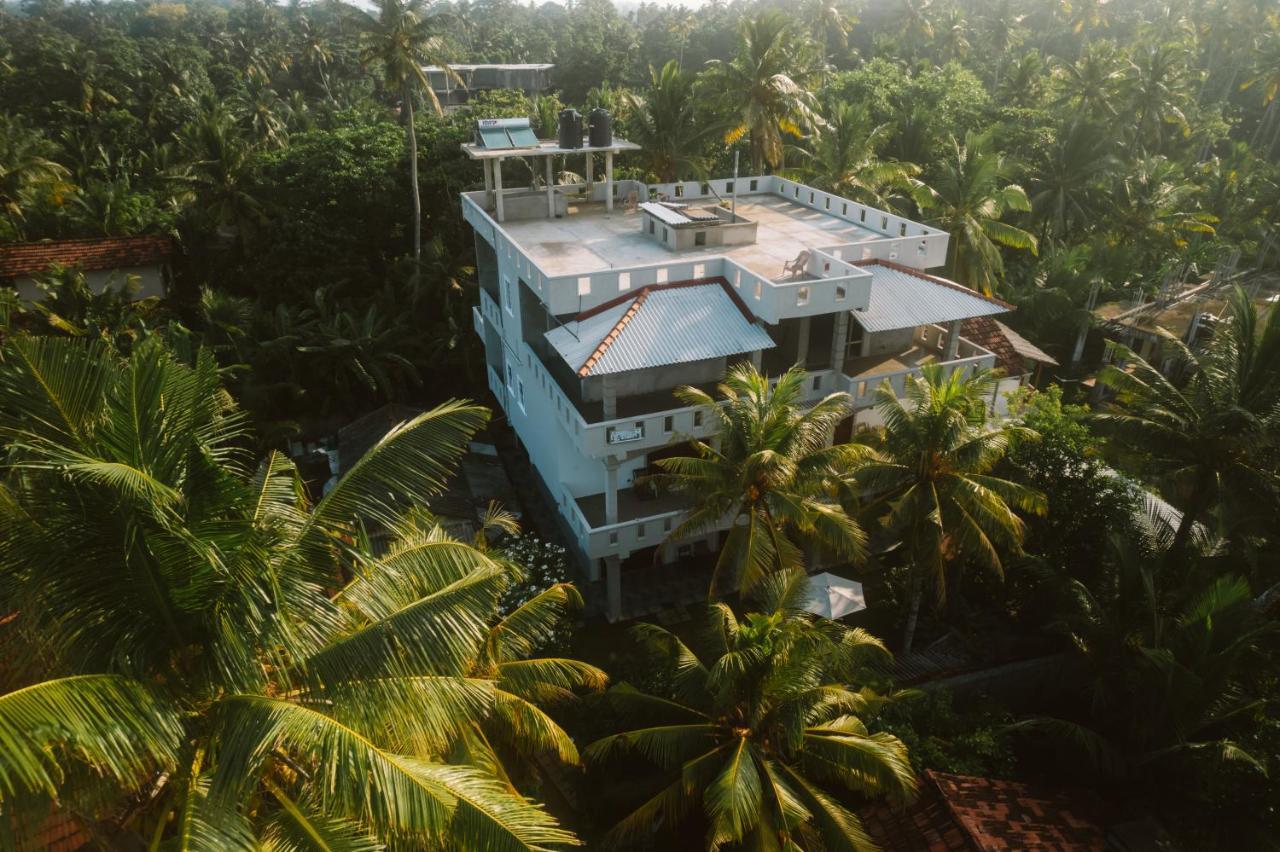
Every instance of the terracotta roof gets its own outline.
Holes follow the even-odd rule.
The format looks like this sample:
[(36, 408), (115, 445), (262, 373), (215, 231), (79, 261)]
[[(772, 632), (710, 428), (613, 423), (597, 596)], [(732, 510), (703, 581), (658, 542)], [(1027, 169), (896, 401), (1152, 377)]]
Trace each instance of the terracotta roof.
[(54, 811), (40, 823), (33, 835), (18, 843), (17, 848), (22, 852), (72, 852), (86, 846), (92, 839), (90, 835), (70, 813), (65, 811)]
[(1091, 795), (1039, 788), (1024, 783), (926, 771), (918, 800), (900, 812), (881, 802), (858, 813), (872, 840), (886, 850), (949, 852), (953, 850), (1054, 850), (1058, 852), (1102, 852), (1105, 845), (1101, 803)]
[(44, 273), (53, 265), (90, 271), (152, 265), (167, 260), (174, 251), (170, 237), (155, 235), (148, 236), (32, 242), (0, 246), (0, 278), (10, 278)]
[(1026, 372), (1023, 358), (1014, 348), (1011, 342), (1002, 332), (999, 323), (989, 317), (974, 317), (963, 321), (961, 325), (961, 337), (991, 352), (996, 355), (996, 366), (1009, 376), (1019, 376)]

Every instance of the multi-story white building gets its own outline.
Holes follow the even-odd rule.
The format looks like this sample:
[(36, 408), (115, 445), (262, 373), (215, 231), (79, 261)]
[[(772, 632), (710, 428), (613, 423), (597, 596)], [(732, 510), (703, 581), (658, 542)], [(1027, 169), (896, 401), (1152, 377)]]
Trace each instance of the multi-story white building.
[[(710, 425), (697, 410), (681, 406), (671, 393), (678, 385), (714, 386), (730, 364), (745, 358), (776, 374), (799, 362), (807, 370), (807, 393), (815, 401), (834, 391), (847, 391), (859, 407), (834, 438), (845, 441), (856, 428), (876, 423), (872, 394), (886, 380), (901, 393), (906, 376), (933, 362), (953, 371), (995, 367), (999, 355), (961, 333), (965, 322), (985, 324), (1011, 306), (924, 271), (945, 263), (947, 233), (777, 176), (654, 185), (612, 181), (612, 155), (635, 147), (620, 140), (608, 148), (586, 149), (606, 159), (605, 182), (502, 189), (500, 160), (468, 145), (468, 152), (485, 162), (487, 190), (462, 194), (463, 215), (474, 228), (480, 293), (473, 324), (485, 343), (488, 381), (556, 507), (589, 580), (604, 582), (609, 617), (623, 613), (623, 585), (643, 583), (645, 570), (715, 546), (716, 541), (668, 542), (683, 513), (675, 498), (648, 493), (635, 484), (663, 455), (682, 454), (690, 437), (708, 438)], [(549, 175), (552, 156), (579, 154), (542, 143)]]

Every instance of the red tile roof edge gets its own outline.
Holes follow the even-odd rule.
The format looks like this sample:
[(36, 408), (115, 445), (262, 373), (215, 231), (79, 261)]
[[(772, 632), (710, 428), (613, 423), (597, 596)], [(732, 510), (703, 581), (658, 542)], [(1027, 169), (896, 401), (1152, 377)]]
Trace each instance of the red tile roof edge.
[(660, 284), (647, 285), (633, 292), (627, 292), (576, 315), (575, 322), (590, 318), (630, 300), (634, 302), (605, 336), (597, 347), (576, 372), (581, 377), (587, 377), (591, 370), (632, 320), (652, 292), (718, 284), (749, 324), (757, 319), (740, 297), (721, 275), (709, 278), (691, 279)]
[(867, 260), (854, 261), (853, 265), (861, 267), (872, 265), (879, 265), (934, 283), (972, 295), (1002, 307), (1008, 310), (1016, 310), (1016, 306), (995, 297), (989, 296), (953, 281), (926, 273), (914, 268), (883, 259), (871, 259)]
[(596, 348), (577, 371), (579, 376), (584, 377), (590, 374), (591, 369), (604, 355), (635, 316), (646, 301), (649, 295), (649, 290), (645, 288), (639, 291), (630, 307), (624, 313), (613, 327), (604, 337)]
[(0, 246), (0, 277), (11, 278), (43, 273), (54, 265), (88, 271), (150, 265), (167, 259), (173, 254), (173, 240), (165, 235), (143, 235), (132, 237), (114, 237), (17, 243)]
[(1026, 372), (1023, 357), (1016, 351), (1011, 342), (999, 327), (998, 323), (990, 317), (974, 317), (963, 320), (960, 332), (963, 338), (992, 352), (996, 357), (996, 363), (1009, 376), (1018, 376)]

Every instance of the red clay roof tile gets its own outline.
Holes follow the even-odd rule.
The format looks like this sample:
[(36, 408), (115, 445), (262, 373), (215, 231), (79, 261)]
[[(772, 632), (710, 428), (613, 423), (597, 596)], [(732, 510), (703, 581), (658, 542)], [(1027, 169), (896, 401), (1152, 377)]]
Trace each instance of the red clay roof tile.
[(14, 278), (44, 273), (53, 265), (91, 271), (153, 265), (165, 261), (172, 255), (173, 247), (170, 237), (156, 235), (145, 236), (18, 243), (0, 246), (0, 278)]

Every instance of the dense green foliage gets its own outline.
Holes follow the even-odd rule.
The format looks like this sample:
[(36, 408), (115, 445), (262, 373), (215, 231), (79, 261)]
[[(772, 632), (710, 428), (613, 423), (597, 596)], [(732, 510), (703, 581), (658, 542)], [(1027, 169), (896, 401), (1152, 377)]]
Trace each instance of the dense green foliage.
[[(166, 848), (546, 848), (620, 824), (609, 839), (648, 841), (661, 813), (665, 846), (820, 849), (864, 846), (853, 810), (876, 795), (907, 796), (915, 767), (1083, 784), (1161, 820), (1188, 848), (1268, 848), (1280, 830), (1277, 614), (1280, 588), (1280, 307), (1264, 315), (1242, 295), (1197, 349), (1171, 344), (1149, 363), (1120, 347), (1089, 406), (1057, 387), (1020, 394), (1008, 424), (988, 420), (989, 379), (927, 374), (877, 401), (886, 426), (838, 449), (825, 446), (849, 399), (801, 406), (801, 371), (770, 380), (744, 367), (726, 378), (727, 406), (691, 392), (721, 426), (690, 458), (664, 460), (668, 483), (700, 498), (682, 533), (739, 519), (719, 554), (716, 592), (749, 591), (764, 603), (712, 607), (713, 636), (643, 627), (628, 650), (659, 665), (582, 713), (575, 698), (604, 686), (604, 671), (562, 656), (579, 602), (560, 545), (520, 537), (496, 507), (474, 542), (452, 539), (424, 509), (487, 412), (445, 399), (477, 396), (485, 381), (471, 319), (474, 253), (457, 194), (483, 185), (479, 168), (459, 151), (475, 117), (527, 115), (547, 137), (562, 106), (611, 108), (618, 132), (646, 149), (619, 159), (618, 174), (659, 181), (727, 175), (738, 154), (744, 171), (777, 172), (938, 225), (953, 235), (945, 274), (1017, 304), (1008, 320), (1067, 365), (1095, 301), (1148, 298), (1170, 280), (1192, 280), (1225, 262), (1276, 273), (1280, 200), (1280, 14), (1254, 0), (802, 0), (615, 7), (608, 0), (315, 3), (24, 0), (0, 6), (0, 242), (159, 233), (178, 247), (166, 298), (134, 301), (129, 280), (96, 293), (76, 270), (51, 269), (33, 303), (0, 286), (0, 794), (0, 836), (37, 827), (55, 801), (93, 826), (99, 846)], [(867, 634), (796, 613), (797, 569), (815, 557), (844, 560), (865, 579), (877, 632), (945, 638), (990, 661), (1052, 653), (1063, 695), (953, 707), (945, 692), (899, 696), (860, 659), (885, 653)], [(326, 495), (312, 495), (277, 451), (285, 438), (314, 438), (388, 400), (432, 409), (393, 433)], [(442, 116), (419, 68), (423, 62), (555, 62), (552, 93), (488, 92)], [(594, 784), (616, 759), (630, 770), (627, 784)], [(587, 784), (564, 782), (584, 750)], [(513, 161), (509, 182), (541, 179)]]

